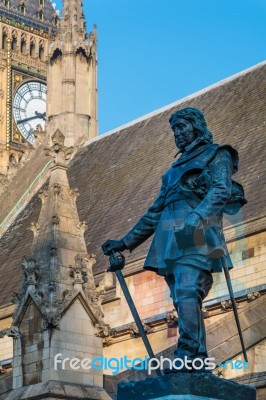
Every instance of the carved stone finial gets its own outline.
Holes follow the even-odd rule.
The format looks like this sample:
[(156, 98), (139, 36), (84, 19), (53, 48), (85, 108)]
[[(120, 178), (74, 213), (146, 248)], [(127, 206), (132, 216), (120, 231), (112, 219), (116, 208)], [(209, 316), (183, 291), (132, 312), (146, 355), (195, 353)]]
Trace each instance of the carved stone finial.
[(44, 204), (48, 196), (48, 191), (47, 189), (43, 189), (39, 192), (38, 196), (41, 200), (42, 201), (42, 205)]
[(21, 264), (25, 279), (26, 283), (31, 286), (35, 286), (38, 280), (40, 273), (39, 267), (37, 264), (35, 259), (28, 259), (25, 257), (22, 258), (22, 262)]
[(64, 146), (65, 137), (62, 132), (58, 129), (57, 129), (55, 133), (53, 135), (51, 139), (53, 144), (50, 148), (46, 149), (46, 155), (49, 155), (54, 158), (56, 167), (57, 166), (66, 166), (66, 160), (68, 160), (69, 159), (71, 154), (73, 153), (74, 149), (73, 147), (68, 147)]
[(52, 140), (52, 142), (54, 146), (59, 146), (57, 147), (58, 149), (63, 146), (64, 146), (65, 137), (61, 131), (59, 130), (61, 129), (57, 129), (54, 134), (53, 134), (51, 138)]
[(86, 265), (81, 255), (79, 254), (78, 253), (75, 257), (75, 265), (73, 266), (69, 265), (70, 271), (70, 275), (73, 279), (73, 284), (74, 286), (78, 284), (79, 285), (83, 285), (87, 280), (88, 273)]
[(38, 146), (36, 145), (42, 144), (47, 137), (45, 134), (47, 133), (43, 130), (41, 124), (37, 124), (35, 131), (34, 130), (33, 134), (36, 139), (33, 145), (35, 149)]

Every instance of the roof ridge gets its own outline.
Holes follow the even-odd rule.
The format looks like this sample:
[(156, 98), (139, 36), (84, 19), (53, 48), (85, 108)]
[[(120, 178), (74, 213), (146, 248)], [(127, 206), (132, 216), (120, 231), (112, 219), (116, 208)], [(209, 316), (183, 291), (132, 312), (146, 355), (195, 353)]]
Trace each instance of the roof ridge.
[(95, 142), (105, 138), (111, 135), (119, 132), (137, 123), (144, 121), (161, 113), (170, 109), (176, 105), (180, 104), (184, 102), (197, 97), (207, 92), (230, 82), (237, 78), (245, 75), (265, 65), (266, 65), (266, 60), (245, 69), (239, 72), (221, 80), (204, 88), (200, 90), (175, 101), (165, 106), (159, 108), (153, 111), (135, 119), (127, 123), (117, 127), (85, 142), (82, 147), (85, 147)]

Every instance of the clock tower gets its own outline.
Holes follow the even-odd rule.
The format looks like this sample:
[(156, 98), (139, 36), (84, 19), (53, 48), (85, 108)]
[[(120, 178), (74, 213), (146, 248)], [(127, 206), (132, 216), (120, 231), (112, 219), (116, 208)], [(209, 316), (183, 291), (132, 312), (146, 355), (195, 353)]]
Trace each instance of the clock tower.
[(51, 137), (58, 128), (65, 134), (67, 145), (79, 144), (97, 135), (97, 99), (96, 70), (97, 66), (96, 49), (96, 28), (87, 36), (81, 0), (64, 0), (64, 8), (60, 19), (51, 0), (0, 0), (0, 181), (10, 180), (34, 149), (35, 135), (36, 130)]
[(54, 133), (58, 128), (65, 135), (65, 141), (67, 146), (81, 145), (87, 140), (97, 136), (97, 89), (96, 82), (97, 76), (96, 27), (88, 36), (86, 32), (84, 14), (81, 0), (64, 0), (64, 5), (63, 10), (55, 40), (51, 45), (49, 51), (49, 60), (47, 82), (48, 87), (47, 96), (47, 133), (51, 139)]
[(0, 0), (0, 174), (6, 176), (12, 165), (18, 165), (25, 152), (34, 141), (33, 133), (36, 128), (44, 130), (46, 106), (46, 81), (49, 43), (54, 39), (58, 23), (58, 16), (50, 0)]

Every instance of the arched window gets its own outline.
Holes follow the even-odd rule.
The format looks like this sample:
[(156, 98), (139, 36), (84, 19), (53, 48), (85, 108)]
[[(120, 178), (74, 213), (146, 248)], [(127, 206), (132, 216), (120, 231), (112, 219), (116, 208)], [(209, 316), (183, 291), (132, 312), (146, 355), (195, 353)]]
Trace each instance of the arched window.
[(42, 61), (46, 60), (45, 59), (45, 55), (44, 46), (41, 44), (40, 43), (39, 50), (39, 59)]
[(10, 5), (10, 1), (9, 0), (5, 0), (4, 2), (5, 8), (6, 6), (9, 10)]
[(5, 30), (2, 35), (2, 49), (7, 50), (7, 33)]
[(12, 37), (11, 48), (13, 51), (17, 51), (17, 37), (13, 35)]
[(35, 56), (35, 53), (36, 47), (34, 42), (31, 42), (30, 47), (30, 56), (33, 57)]
[(25, 16), (26, 12), (26, 9), (24, 1), (20, 6), (20, 12), (24, 14)]
[(26, 40), (23, 36), (21, 39), (21, 43), (20, 50), (22, 54), (26, 54), (27, 52), (26, 44)]
[(38, 17), (40, 21), (43, 21), (44, 17), (44, 14), (42, 8), (38, 13)]

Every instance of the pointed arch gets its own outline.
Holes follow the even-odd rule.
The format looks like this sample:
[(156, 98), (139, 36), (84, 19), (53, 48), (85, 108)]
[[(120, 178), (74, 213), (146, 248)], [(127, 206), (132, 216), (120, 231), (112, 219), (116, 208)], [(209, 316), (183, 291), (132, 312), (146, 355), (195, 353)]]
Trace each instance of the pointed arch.
[(36, 42), (35, 38), (31, 37), (30, 42), (30, 55), (31, 57), (35, 57), (36, 55)]
[(45, 61), (45, 46), (43, 40), (41, 40), (39, 44), (39, 58), (41, 61)]
[(7, 43), (8, 33), (7, 29), (4, 28), (3, 30), (2, 37), (2, 48), (3, 50), (7, 50)]
[(76, 51), (76, 56), (79, 57), (82, 62), (87, 62), (88, 60), (88, 59), (85, 49), (83, 47), (79, 47)]
[(60, 48), (59, 50), (58, 46), (54, 51), (50, 59), (50, 64), (51, 66), (58, 62), (59, 61), (61, 61), (62, 57), (62, 52)]
[(25, 55), (27, 54), (27, 46), (26, 35), (24, 34), (23, 33), (21, 37), (20, 48), (20, 52)]
[(12, 34), (12, 38), (11, 47), (12, 51), (16, 51), (19, 49), (17, 48), (18, 42), (18, 36), (16, 31), (13, 31)]

